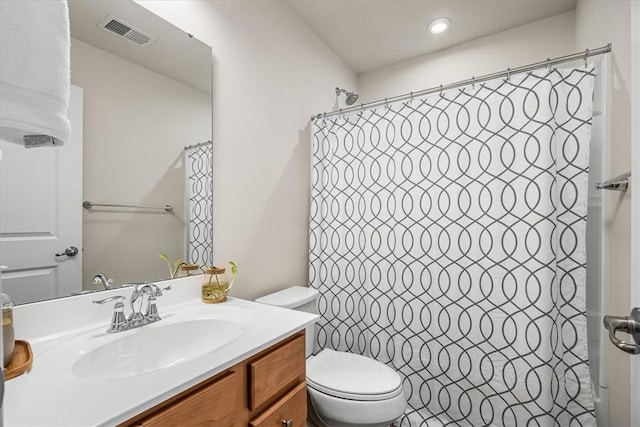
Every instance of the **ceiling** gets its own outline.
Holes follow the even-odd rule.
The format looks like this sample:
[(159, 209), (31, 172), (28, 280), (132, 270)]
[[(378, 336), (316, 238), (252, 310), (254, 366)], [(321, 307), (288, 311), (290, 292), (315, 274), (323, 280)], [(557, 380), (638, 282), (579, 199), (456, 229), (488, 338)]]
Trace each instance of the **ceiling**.
[[(100, 1), (70, 0), (69, 8), (71, 37), (79, 40), (124, 59), (205, 92), (211, 92), (211, 73), (212, 63), (210, 47), (150, 12), (142, 6), (132, 1)], [(111, 15), (144, 32), (157, 37), (157, 41), (143, 48), (122, 39), (105, 30), (98, 28), (98, 24)]]
[[(286, 0), (287, 5), (339, 56), (358, 74), (364, 73), (384, 66), (440, 50), (474, 39), (570, 11), (575, 10), (576, 0), (341, 0)], [(429, 22), (438, 17), (448, 17), (451, 21), (450, 30), (438, 35), (432, 35), (427, 29)]]

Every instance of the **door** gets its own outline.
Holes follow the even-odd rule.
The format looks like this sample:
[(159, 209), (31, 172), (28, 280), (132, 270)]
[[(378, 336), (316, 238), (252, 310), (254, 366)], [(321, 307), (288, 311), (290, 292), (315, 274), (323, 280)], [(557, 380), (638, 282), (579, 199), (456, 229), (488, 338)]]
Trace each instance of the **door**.
[[(2, 288), (17, 304), (63, 296), (82, 290), (82, 173), (83, 97), (82, 88), (72, 85), (68, 113), (71, 124), (71, 134), (69, 142), (61, 146), (27, 148), (19, 144), (1, 141), (1, 148), (3, 159), (0, 175), (0, 194), (2, 198), (0, 205), (0, 264), (7, 267), (2, 271)], [(64, 252), (69, 247), (69, 255), (55, 256)], [(73, 247), (77, 248), (77, 254), (73, 256)]]

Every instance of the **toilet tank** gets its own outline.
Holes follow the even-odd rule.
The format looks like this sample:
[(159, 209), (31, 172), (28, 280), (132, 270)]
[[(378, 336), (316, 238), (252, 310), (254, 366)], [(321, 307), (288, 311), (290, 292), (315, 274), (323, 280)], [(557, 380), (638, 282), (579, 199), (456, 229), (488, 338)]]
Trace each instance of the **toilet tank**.
[[(316, 289), (300, 286), (295, 286), (270, 294), (269, 294), (255, 300), (256, 302), (316, 314), (318, 313), (317, 304), (319, 293)], [(306, 326), (306, 356), (312, 355), (315, 336), (315, 325)]]

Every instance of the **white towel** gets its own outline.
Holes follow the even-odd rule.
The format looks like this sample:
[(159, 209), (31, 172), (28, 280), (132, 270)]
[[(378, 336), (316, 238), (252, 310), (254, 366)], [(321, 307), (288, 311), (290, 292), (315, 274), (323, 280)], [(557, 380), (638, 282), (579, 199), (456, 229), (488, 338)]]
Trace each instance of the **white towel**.
[(0, 0), (0, 126), (3, 138), (21, 142), (23, 134), (40, 134), (50, 136), (63, 143), (68, 140), (70, 129), (67, 113), (70, 85), (70, 38), (68, 6), (66, 1), (60, 0), (37, 1), (19, 0)]

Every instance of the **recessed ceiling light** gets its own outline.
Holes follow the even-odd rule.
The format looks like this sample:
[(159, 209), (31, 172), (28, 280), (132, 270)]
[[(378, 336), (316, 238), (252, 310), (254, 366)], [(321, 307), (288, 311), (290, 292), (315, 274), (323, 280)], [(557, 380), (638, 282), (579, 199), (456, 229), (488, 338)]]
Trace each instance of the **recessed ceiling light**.
[(444, 32), (445, 31), (449, 28), (451, 21), (447, 18), (438, 18), (432, 21), (431, 21), (428, 27), (431, 33), (435, 34), (439, 34)]

